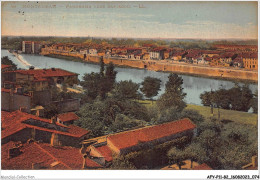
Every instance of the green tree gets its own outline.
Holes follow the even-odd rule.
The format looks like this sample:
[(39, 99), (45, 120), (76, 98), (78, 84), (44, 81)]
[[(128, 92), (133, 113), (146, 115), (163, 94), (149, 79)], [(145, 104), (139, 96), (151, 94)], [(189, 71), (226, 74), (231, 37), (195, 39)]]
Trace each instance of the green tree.
[(105, 71), (104, 67), (104, 63), (103, 56), (101, 56), (100, 63), (100, 75), (103, 76), (104, 76), (104, 69)]
[(183, 79), (176, 74), (170, 74), (168, 77), (168, 83), (167, 81), (166, 86), (165, 93), (157, 100), (157, 104), (160, 110), (165, 110), (171, 108), (169, 107), (173, 107), (181, 111), (186, 107), (186, 102), (185, 104), (184, 99), (186, 95), (187, 94), (183, 92), (182, 83), (183, 85)]
[(144, 92), (144, 94), (146, 97), (151, 99), (152, 101), (152, 97), (156, 96), (160, 90), (160, 86), (161, 80), (157, 78), (150, 77), (146, 77), (142, 83), (141, 82), (142, 88), (140, 89), (143, 94)]
[(1, 58), (1, 64), (7, 65), (11, 65), (11, 67), (12, 65), (11, 70), (17, 70), (17, 65), (12, 62), (9, 58), (8, 56), (5, 56)]
[(251, 107), (253, 108), (253, 113), (258, 113), (258, 90), (256, 90), (256, 92), (252, 95), (254, 96), (250, 103), (251, 103)]
[(187, 159), (187, 157), (186, 153), (182, 150), (179, 149), (175, 147), (171, 148), (168, 152), (167, 155), (170, 161), (170, 164), (172, 164), (176, 163), (179, 167), (179, 169), (183, 169), (180, 167), (183, 165), (183, 161)]
[(125, 80), (127, 81), (121, 81), (117, 83), (116, 83), (115, 87), (112, 92), (114, 97), (118, 99), (135, 99), (140, 98), (140, 93), (138, 92), (139, 86), (139, 84), (135, 83), (130, 80), (129, 81)]
[(59, 108), (54, 104), (50, 104), (50, 105), (45, 106), (44, 113), (45, 118), (48, 118), (49, 119), (59, 114), (60, 112)]
[(110, 169), (117, 170), (134, 170), (137, 168), (123, 156), (119, 156), (115, 158), (114, 158), (111, 167), (110, 165)]

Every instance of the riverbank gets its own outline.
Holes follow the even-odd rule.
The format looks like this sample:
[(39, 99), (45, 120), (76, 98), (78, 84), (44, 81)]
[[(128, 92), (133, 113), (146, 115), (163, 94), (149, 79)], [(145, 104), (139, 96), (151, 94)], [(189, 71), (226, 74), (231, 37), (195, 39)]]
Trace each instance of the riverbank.
[[(124, 59), (110, 58), (104, 57), (104, 63), (107, 64), (111, 62), (117, 67), (126, 68), (145, 69), (153, 71), (161, 72), (174, 73), (183, 75), (187, 75), (197, 77), (202, 77), (206, 78), (222, 80), (238, 82), (249, 83), (257, 84), (258, 80), (258, 72), (254, 71), (225, 68), (197, 66), (193, 65), (174, 64), (163, 62), (154, 61), (130, 60)], [(84, 63), (99, 64), (100, 58), (99, 56), (87, 56), (85, 60), (78, 57), (67, 56), (63, 55), (51, 54), (44, 54), (44, 56), (63, 59), (65, 60), (72, 61), (80, 62)]]

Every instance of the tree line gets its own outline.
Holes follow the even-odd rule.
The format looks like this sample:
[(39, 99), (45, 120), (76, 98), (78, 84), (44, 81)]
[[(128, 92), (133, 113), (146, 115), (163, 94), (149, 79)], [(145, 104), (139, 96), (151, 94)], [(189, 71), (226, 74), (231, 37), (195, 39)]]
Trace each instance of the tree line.
[(257, 102), (258, 104), (258, 92), (253, 93), (250, 89), (248, 84), (246, 84), (242, 86), (236, 83), (235, 86), (229, 89), (220, 88), (219, 90), (205, 92), (200, 95), (201, 101), (204, 106), (209, 106), (214, 107), (231, 110), (241, 111), (248, 112), (251, 107), (252, 107), (254, 113), (257, 113), (258, 109)]

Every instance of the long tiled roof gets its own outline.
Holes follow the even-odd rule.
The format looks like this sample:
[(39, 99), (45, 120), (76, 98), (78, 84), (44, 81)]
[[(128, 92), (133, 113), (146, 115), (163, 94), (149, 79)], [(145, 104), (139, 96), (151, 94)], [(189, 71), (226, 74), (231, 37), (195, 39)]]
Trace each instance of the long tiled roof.
[(14, 72), (27, 75), (33, 75), (36, 80), (45, 80), (45, 78), (52, 77), (56, 77), (69, 76), (73, 76), (78, 75), (78, 74), (67, 71), (62, 69), (56, 68), (53, 68), (49, 69), (38, 69), (24, 70), (20, 70), (4, 72), (7, 73)]
[(181, 120), (180, 120), (162, 124), (160, 125), (152, 126), (138, 129), (130, 131), (120, 133), (108, 136), (108, 140), (110, 140), (116, 148), (121, 149), (131, 147), (143, 142), (147, 142), (170, 136), (189, 130), (196, 128), (196, 126), (190, 119), (186, 118)]

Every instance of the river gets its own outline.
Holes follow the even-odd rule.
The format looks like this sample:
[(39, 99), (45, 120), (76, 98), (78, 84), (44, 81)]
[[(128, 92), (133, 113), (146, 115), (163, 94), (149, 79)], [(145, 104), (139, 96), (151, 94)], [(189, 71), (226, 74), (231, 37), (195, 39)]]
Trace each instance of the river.
[[(31, 65), (37, 68), (52, 68), (52, 67), (64, 69), (69, 71), (74, 72), (79, 74), (79, 79), (82, 80), (83, 75), (86, 73), (95, 72), (99, 72), (99, 65), (97, 64), (84, 63), (80, 62), (69, 61), (61, 59), (42, 56), (38, 55), (22, 54), (20, 56), (21, 61), (17, 59), (14, 55), (6, 50), (1, 50), (1, 57), (7, 56), (16, 64), (18, 68), (29, 69), (27, 68)], [(201, 105), (200, 94), (205, 91), (216, 90), (222, 87), (229, 89), (233, 87), (234, 85), (233, 81), (214, 79), (202, 77), (197, 77), (186, 75), (180, 75), (183, 79), (183, 84), (184, 92), (187, 93), (185, 100), (187, 103), (192, 104)], [(161, 90), (156, 98), (160, 96), (165, 90), (165, 83), (167, 82), (169, 73), (163, 72), (158, 72), (141, 69), (126, 68), (116, 67), (117, 75), (116, 81), (120, 81), (127, 80), (131, 80), (136, 83), (141, 83), (147, 75), (148, 76), (155, 77), (161, 79), (162, 83), (161, 86)], [(250, 88), (254, 93), (257, 89), (257, 84), (250, 84)]]

